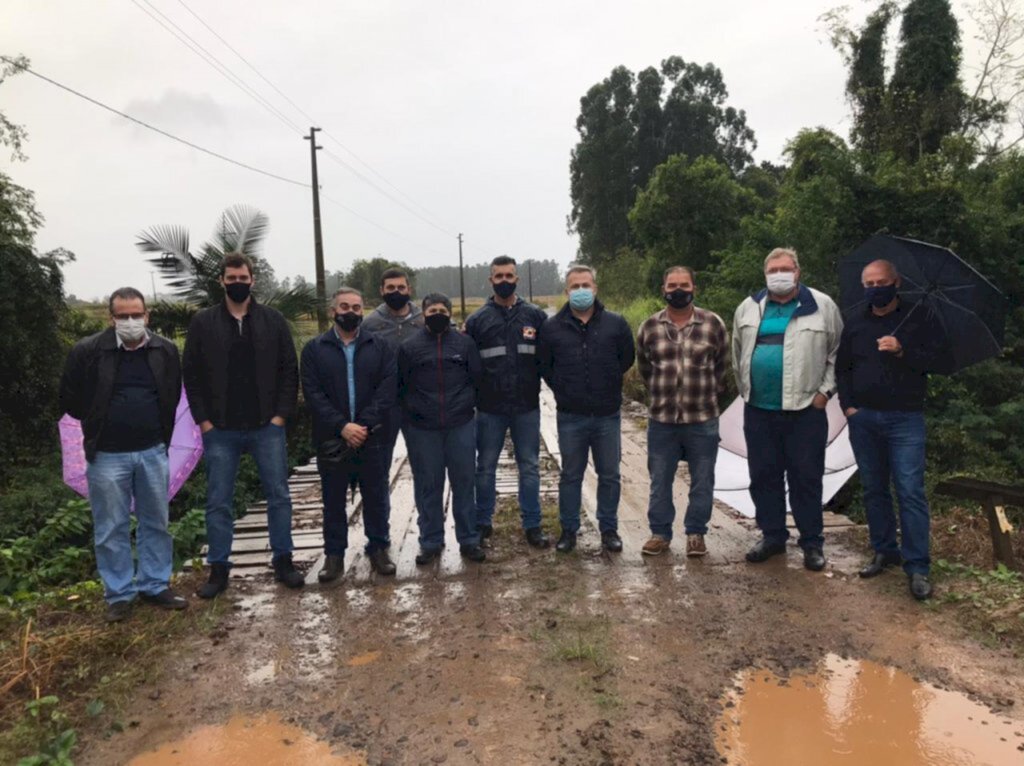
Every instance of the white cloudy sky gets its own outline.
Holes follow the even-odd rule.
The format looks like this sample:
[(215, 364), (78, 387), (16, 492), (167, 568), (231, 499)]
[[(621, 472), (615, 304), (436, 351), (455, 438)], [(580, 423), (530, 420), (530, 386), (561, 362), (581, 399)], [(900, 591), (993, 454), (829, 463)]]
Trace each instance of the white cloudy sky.
[[(3, 0), (0, 54), (25, 53), (36, 71), (204, 147), (280, 175), (309, 182), (309, 143), (186, 48), (139, 7), (163, 12), (304, 130), (310, 121), (262, 81), (188, 13), (192, 9), (325, 130), (321, 144), (436, 225), (414, 216), (321, 152), (320, 175), (323, 194), (389, 230), (382, 230), (330, 202), (322, 202), (327, 268), (346, 269), (354, 259), (381, 255), (422, 266), (457, 262), (456, 232), (464, 232), (466, 262), (480, 262), (500, 253), (570, 262), (577, 244), (564, 225), (570, 206), (568, 168), (580, 95), (621, 63), (636, 72), (673, 54), (721, 67), (735, 105), (746, 110), (759, 142), (756, 159), (775, 160), (798, 128), (820, 124), (845, 134), (848, 128), (841, 63), (817, 19), (838, 0), (590, 1), (505, 2), (378, 0), (328, 2), (249, 0), (121, 0)], [(28, 163), (4, 164), (17, 182), (33, 190), (46, 222), (36, 241), (40, 251), (63, 245), (77, 253), (78, 261), (67, 268), (68, 289), (82, 297), (99, 296), (127, 282), (149, 290), (151, 270), (134, 247), (135, 234), (152, 224), (177, 223), (188, 226), (196, 245), (209, 235), (224, 207), (244, 201), (266, 211), (272, 222), (265, 252), (279, 275), (314, 274), (310, 192), (221, 162), (148, 132), (23, 73), (0, 87), (0, 109), (29, 130)], [(399, 195), (334, 141), (339, 141), (405, 195)], [(964, 32), (969, 61), (976, 46)], [(855, 1), (855, 15), (870, 6)]]

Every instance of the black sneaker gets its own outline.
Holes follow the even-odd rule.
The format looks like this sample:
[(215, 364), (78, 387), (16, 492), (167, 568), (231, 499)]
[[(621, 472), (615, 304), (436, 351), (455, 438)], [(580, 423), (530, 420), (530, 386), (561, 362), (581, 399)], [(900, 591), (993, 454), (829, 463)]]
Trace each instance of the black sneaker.
[(335, 555), (327, 554), (324, 565), (317, 576), (319, 582), (324, 583), (332, 582), (338, 578), (343, 574), (344, 566), (344, 555)]
[(622, 541), (616, 530), (609, 530), (601, 533), (602, 547), (609, 552), (621, 552), (623, 548)]
[(460, 546), (460, 552), (463, 557), (475, 562), (483, 562), (486, 558), (486, 553), (482, 547), (478, 544), (474, 545), (466, 545)]
[(927, 575), (918, 573), (915, 573), (908, 576), (908, 581), (911, 594), (917, 600), (921, 601), (929, 599), (932, 595), (933, 589)]
[(775, 543), (762, 539), (745, 554), (746, 561), (753, 563), (761, 563), (775, 556), (785, 554), (786, 550), (786, 543)]
[(155, 594), (140, 593), (140, 598), (144, 603), (170, 610), (182, 610), (187, 608), (188, 604), (187, 600), (183, 597), (175, 594), (171, 589), (167, 588)]
[(123, 621), (131, 615), (133, 608), (133, 603), (130, 599), (107, 604), (105, 615), (106, 622), (111, 623)]
[(550, 544), (550, 540), (540, 527), (535, 527), (524, 530), (525, 538), (529, 545), (536, 548), (548, 548)]
[(303, 587), (304, 583), (304, 577), (294, 566), (291, 554), (285, 554), (275, 558), (272, 563), (275, 574), (275, 580), (289, 588), (296, 589)]
[(204, 584), (198, 589), (197, 594), (200, 598), (207, 599), (211, 599), (216, 597), (227, 589), (229, 581), (229, 566), (225, 563), (214, 563), (210, 565), (210, 573), (208, 582)]
[(421, 548), (415, 559), (415, 564), (422, 566), (428, 565), (436, 559), (440, 557), (442, 549), (438, 548), (425, 549)]
[(567, 553), (573, 551), (576, 547), (576, 533), (563, 530), (556, 544), (556, 551), (563, 553)]
[(386, 576), (394, 576), (396, 573), (396, 566), (389, 556), (387, 549), (383, 548), (376, 548), (367, 553), (370, 561), (371, 567), (376, 573)]

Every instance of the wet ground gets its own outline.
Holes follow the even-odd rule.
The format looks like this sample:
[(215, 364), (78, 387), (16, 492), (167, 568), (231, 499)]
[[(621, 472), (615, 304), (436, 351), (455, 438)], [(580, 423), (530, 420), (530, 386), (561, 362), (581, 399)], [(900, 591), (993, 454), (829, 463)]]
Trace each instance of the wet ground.
[[(865, 583), (854, 574), (862, 552), (849, 550), (835, 534), (828, 541), (829, 568), (824, 574), (804, 571), (797, 551), (755, 567), (742, 559), (755, 534), (746, 521), (716, 510), (707, 559), (687, 560), (680, 551), (681, 535), (666, 556), (645, 560), (638, 554), (645, 535), (646, 479), (642, 435), (628, 420), (624, 426), (622, 528), (626, 551), (617, 557), (601, 552), (592, 522), (585, 527), (578, 552), (562, 555), (525, 546), (510, 508), (499, 517), (489, 561), (464, 565), (450, 545), (441, 562), (423, 570), (406, 563), (410, 509), (395, 505), (399, 578), (379, 578), (355, 555), (345, 579), (329, 588), (311, 584), (298, 594), (275, 587), (264, 575), (234, 582), (225, 597), (232, 605), (220, 627), (172, 651), (162, 682), (140, 690), (126, 711), (127, 730), (108, 739), (87, 736), (80, 764), (122, 764), (171, 742), (181, 753), (198, 726), (234, 723), (234, 738), (247, 744), (269, 731), (259, 763), (291, 763), (270, 758), (275, 741), (284, 755), (311, 734), (340, 761), (323, 752), (300, 763), (432, 764), (539, 764), (883, 763), (887, 764), (1024, 763), (1024, 667), (1020, 658), (978, 645), (946, 619), (909, 598), (903, 577), (895, 572)], [(960, 746), (980, 743), (969, 761), (940, 760), (950, 739)], [(806, 741), (808, 749), (779, 761), (779, 742)], [(202, 729), (200, 753), (212, 753), (213, 729)], [(946, 705), (954, 692), (981, 707)], [(676, 507), (685, 508), (686, 486), (677, 482)], [(194, 756), (188, 763), (228, 762)]]

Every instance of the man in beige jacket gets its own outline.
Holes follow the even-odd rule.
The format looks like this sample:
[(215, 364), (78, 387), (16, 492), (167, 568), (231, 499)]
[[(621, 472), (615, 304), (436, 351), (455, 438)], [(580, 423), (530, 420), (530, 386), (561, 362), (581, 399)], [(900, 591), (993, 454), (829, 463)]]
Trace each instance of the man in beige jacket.
[(828, 428), (825, 406), (835, 391), (835, 361), (842, 328), (840, 310), (829, 296), (801, 284), (798, 256), (792, 249), (777, 248), (767, 255), (764, 266), (767, 288), (744, 300), (735, 312), (731, 356), (740, 395), (745, 400), (744, 423), (752, 497), (762, 538), (746, 555), (748, 562), (759, 563), (784, 552), (789, 534), (786, 524), (787, 489), (806, 569), (819, 572), (826, 565), (823, 552), (822, 485)]

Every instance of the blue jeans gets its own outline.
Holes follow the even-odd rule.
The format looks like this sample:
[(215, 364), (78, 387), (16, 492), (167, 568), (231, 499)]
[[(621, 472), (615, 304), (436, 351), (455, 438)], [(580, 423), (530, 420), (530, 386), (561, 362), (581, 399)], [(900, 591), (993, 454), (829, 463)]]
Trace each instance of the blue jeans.
[(476, 418), (476, 441), (477, 459), (475, 480), (476, 492), (476, 526), (492, 524), (496, 500), (495, 478), (496, 468), (504, 443), (506, 432), (510, 430), (517, 464), (519, 480), (518, 497), (523, 529), (538, 528), (541, 523), (539, 460), (540, 443), (540, 411), (537, 409), (516, 415), (500, 415), (478, 411)]
[(798, 411), (778, 411), (762, 409), (746, 404), (744, 411), (744, 431), (748, 453), (748, 465), (751, 483), (750, 492), (755, 505), (755, 521), (768, 543), (784, 543), (789, 537), (786, 521), (786, 492), (788, 484), (790, 506), (800, 535), (798, 542), (801, 548), (822, 548), (824, 543), (822, 509), (823, 481), (828, 430), (826, 411), (812, 406)]
[[(168, 587), (172, 570), (173, 542), (168, 530), (168, 496), (169, 472), (166, 448), (161, 444), (143, 451), (118, 453), (98, 452), (86, 468), (89, 499), (93, 515), (95, 550), (98, 571), (104, 584), (106, 602), (132, 601), (138, 592), (155, 595)], [(137, 516), (136, 543), (138, 558), (137, 575), (132, 553), (130, 527), (130, 509), (133, 496)]]
[(675, 509), (673, 498), (673, 485), (679, 461), (686, 460), (690, 476), (689, 500), (684, 520), (686, 534), (706, 535), (712, 512), (713, 493), (719, 438), (719, 422), (717, 417), (702, 423), (682, 424), (668, 424), (650, 420), (648, 427), (648, 466), (650, 477), (650, 495), (648, 511), (649, 525), (652, 533), (671, 541)]
[[(884, 411), (859, 408), (848, 421), (850, 439), (861, 476), (871, 543), (876, 553), (901, 553), (904, 560), (904, 570), (909, 574), (928, 574), (930, 565), (929, 545), (930, 517), (924, 486), (925, 456), (925, 423), (923, 413), (907, 411)], [(902, 545), (897, 544), (897, 528), (890, 482), (895, 486), (899, 505)]]
[(559, 484), (559, 514), (562, 531), (575, 533), (579, 531), (583, 480), (588, 461), (588, 455), (592, 452), (595, 469), (598, 476), (597, 501), (597, 518), (600, 532), (617, 531), (617, 512), (621, 489), (620, 474), (621, 444), (621, 416), (619, 412), (608, 416), (592, 416), (558, 411), (557, 416), (558, 439), (562, 462)]
[(478, 545), (480, 540), (476, 525), (474, 503), (475, 423), (471, 420), (462, 426), (437, 430), (426, 430), (407, 424), (404, 430), (414, 482), (414, 494), (418, 513), (419, 543), (422, 550), (438, 550), (444, 545), (444, 483), (446, 470), (451, 489), (451, 507), (457, 539), (461, 546)]
[(233, 539), (233, 496), (241, 454), (248, 451), (255, 460), (267, 504), (268, 532), (274, 560), (292, 553), (291, 523), (292, 507), (287, 481), (288, 470), (285, 428), (269, 423), (261, 428), (245, 430), (225, 430), (214, 428), (203, 435), (208, 486), (207, 491), (206, 521), (208, 545), (207, 563), (229, 563)]
[(325, 554), (343, 556), (348, 544), (348, 520), (346, 510), (347, 494), (354, 478), (358, 484), (362, 498), (362, 518), (367, 541), (366, 552), (389, 548), (389, 455), (393, 448), (385, 443), (377, 443), (364, 446), (352, 468), (331, 471), (318, 464), (321, 481), (323, 505), (323, 533)]

